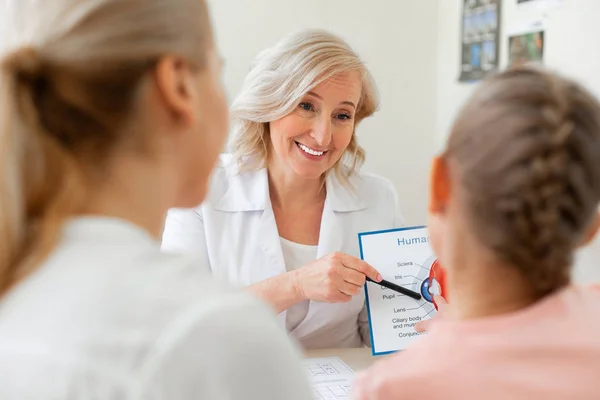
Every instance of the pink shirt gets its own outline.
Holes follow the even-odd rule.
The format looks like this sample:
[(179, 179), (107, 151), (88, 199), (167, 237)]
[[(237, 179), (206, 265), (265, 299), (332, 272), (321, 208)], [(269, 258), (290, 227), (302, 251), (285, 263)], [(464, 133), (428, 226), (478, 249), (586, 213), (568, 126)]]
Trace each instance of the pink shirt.
[(570, 288), (546, 298), (526, 309), (511, 314), (463, 322), (440, 320), (431, 325), (429, 332), (407, 349), (377, 363), (367, 370), (357, 375), (353, 391), (356, 400), (435, 399), (506, 399), (517, 400), (600, 399), (600, 290), (588, 288)]

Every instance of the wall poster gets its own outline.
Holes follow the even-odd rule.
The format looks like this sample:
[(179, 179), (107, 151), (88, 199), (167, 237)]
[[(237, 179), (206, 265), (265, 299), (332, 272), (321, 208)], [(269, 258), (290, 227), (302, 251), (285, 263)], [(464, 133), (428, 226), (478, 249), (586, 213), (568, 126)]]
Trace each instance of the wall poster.
[(540, 64), (543, 62), (544, 40), (544, 31), (537, 31), (511, 36), (509, 38), (509, 67), (517, 67), (529, 64)]
[(501, 0), (463, 0), (461, 46), (461, 70), (459, 81), (463, 82), (480, 80), (489, 74), (498, 70), (499, 61), (500, 29), (500, 24)]
[(514, 24), (507, 28), (508, 38), (508, 67), (517, 67), (529, 64), (539, 64), (543, 63), (545, 46), (545, 19), (541, 17), (528, 21), (524, 21), (519, 24)]

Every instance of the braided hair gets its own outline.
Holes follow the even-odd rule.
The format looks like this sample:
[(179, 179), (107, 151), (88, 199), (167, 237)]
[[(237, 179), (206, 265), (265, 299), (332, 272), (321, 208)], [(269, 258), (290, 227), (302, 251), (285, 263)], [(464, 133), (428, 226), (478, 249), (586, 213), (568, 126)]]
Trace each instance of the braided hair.
[(536, 294), (541, 297), (569, 284), (574, 252), (583, 239), (594, 218), (600, 198), (600, 104), (596, 98), (578, 84), (555, 74), (536, 68), (520, 68), (506, 71), (485, 80), (463, 108), (454, 125), (444, 157), (456, 167), (459, 184), (464, 188), (466, 207), (471, 227), (478, 239), (502, 261), (518, 269), (531, 285)]

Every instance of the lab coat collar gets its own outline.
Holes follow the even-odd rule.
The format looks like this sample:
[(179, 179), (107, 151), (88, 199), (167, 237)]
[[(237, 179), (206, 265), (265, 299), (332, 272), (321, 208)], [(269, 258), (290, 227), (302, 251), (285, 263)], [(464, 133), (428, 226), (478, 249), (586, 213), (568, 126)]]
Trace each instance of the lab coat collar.
[[(232, 168), (225, 171), (228, 173), (228, 187), (221, 199), (217, 201), (215, 207), (217, 210), (229, 212), (254, 211), (264, 210), (270, 206), (270, 201), (267, 169), (263, 168), (253, 171), (248, 171), (238, 172)], [(332, 172), (327, 175), (325, 184), (326, 184), (327, 195), (326, 202), (332, 211), (337, 212), (350, 212), (362, 210), (366, 208), (366, 203), (354, 189), (359, 178), (355, 176), (350, 179), (351, 187), (344, 186)]]
[(267, 204), (270, 204), (267, 172), (265, 168), (254, 171), (248, 171), (238, 172), (232, 168), (226, 169), (227, 177), (227, 187), (224, 194), (219, 201), (216, 202), (215, 207), (217, 210), (229, 212), (236, 212), (264, 210)]

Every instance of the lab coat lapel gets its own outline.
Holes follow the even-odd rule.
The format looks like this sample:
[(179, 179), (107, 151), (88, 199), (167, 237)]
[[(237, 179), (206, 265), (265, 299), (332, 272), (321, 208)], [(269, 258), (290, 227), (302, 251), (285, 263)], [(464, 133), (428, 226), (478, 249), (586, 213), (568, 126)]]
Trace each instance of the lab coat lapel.
[(341, 251), (343, 244), (342, 227), (340, 223), (340, 214), (357, 211), (366, 208), (365, 204), (349, 187), (345, 187), (337, 178), (334, 173), (329, 173), (326, 178), (326, 186), (327, 194), (321, 222), (318, 251), (318, 258), (333, 252)]
[[(257, 229), (258, 241), (258, 246), (265, 255), (267, 261), (265, 265), (255, 266), (255, 268), (260, 268), (264, 269), (264, 279), (265, 279), (285, 273), (286, 269), (281, 243), (268, 190), (268, 179), (265, 172), (265, 179), (267, 183), (267, 191), (265, 203), (265, 207), (259, 221)], [(278, 320), (282, 327), (286, 327), (286, 317), (287, 313), (285, 310), (278, 314)]]
[[(322, 216), (321, 223), (318, 249), (317, 250), (317, 258), (320, 258), (328, 254), (342, 250), (343, 246), (343, 225), (341, 221), (341, 214), (361, 210), (367, 207), (365, 203), (358, 198), (350, 189), (343, 186), (332, 173), (326, 179), (326, 185), (327, 195)], [(331, 313), (335, 313), (343, 311), (347, 306), (343, 304), (330, 304), (311, 301), (309, 305), (309, 310), (305, 318), (294, 330), (294, 334), (299, 337), (308, 334), (313, 331), (318, 327), (323, 326), (331, 319)]]
[(277, 227), (270, 199), (267, 170), (263, 168), (256, 171), (244, 172), (242, 176), (233, 170), (227, 189), (215, 207), (219, 211), (234, 212), (261, 213), (256, 227), (252, 232), (240, 232), (241, 235), (246, 234), (255, 235), (257, 246), (265, 256), (265, 261), (264, 265), (253, 266), (261, 272), (255, 275), (258, 281), (280, 274), (286, 271)]
[[(243, 179), (239, 175), (231, 180), (231, 184), (219, 206), (223, 211), (246, 212), (262, 212), (260, 216), (255, 230), (249, 234), (256, 234), (256, 242), (259, 251), (263, 253), (265, 262), (261, 265), (253, 265), (257, 272), (254, 276), (257, 282), (261, 281), (286, 272), (286, 268), (277, 227), (270, 199), (267, 170), (263, 168), (253, 172), (246, 172)], [(286, 317), (285, 310), (278, 315), (279, 322), (285, 327)]]
[[(343, 241), (337, 216), (332, 206), (329, 194), (325, 201), (321, 222), (319, 241), (317, 249), (317, 259), (329, 254), (341, 250)], [(309, 334), (318, 327), (326, 324), (330, 317), (331, 308), (325, 303), (310, 301), (306, 317), (300, 322), (292, 332), (295, 336), (300, 337)]]
[(325, 202), (321, 223), (317, 253), (317, 258), (320, 258), (332, 252), (340, 251), (342, 247), (343, 241), (342, 235), (341, 235), (338, 217), (334, 211), (329, 196)]
[(258, 239), (258, 246), (264, 253), (268, 262), (267, 265), (255, 267), (265, 268), (265, 271), (268, 278), (286, 272), (286, 268), (277, 227), (272, 207), (270, 201), (269, 201), (265, 208), (259, 221), (259, 224), (257, 229)]
[(286, 272), (286, 268), (277, 227), (271, 202), (269, 193), (268, 174), (266, 169), (261, 169), (254, 174), (254, 180), (249, 187), (262, 188), (251, 194), (253, 204), (260, 205), (263, 211), (260, 217), (256, 231), (258, 247), (265, 255), (267, 261), (265, 265), (255, 267), (264, 269), (264, 279)]

